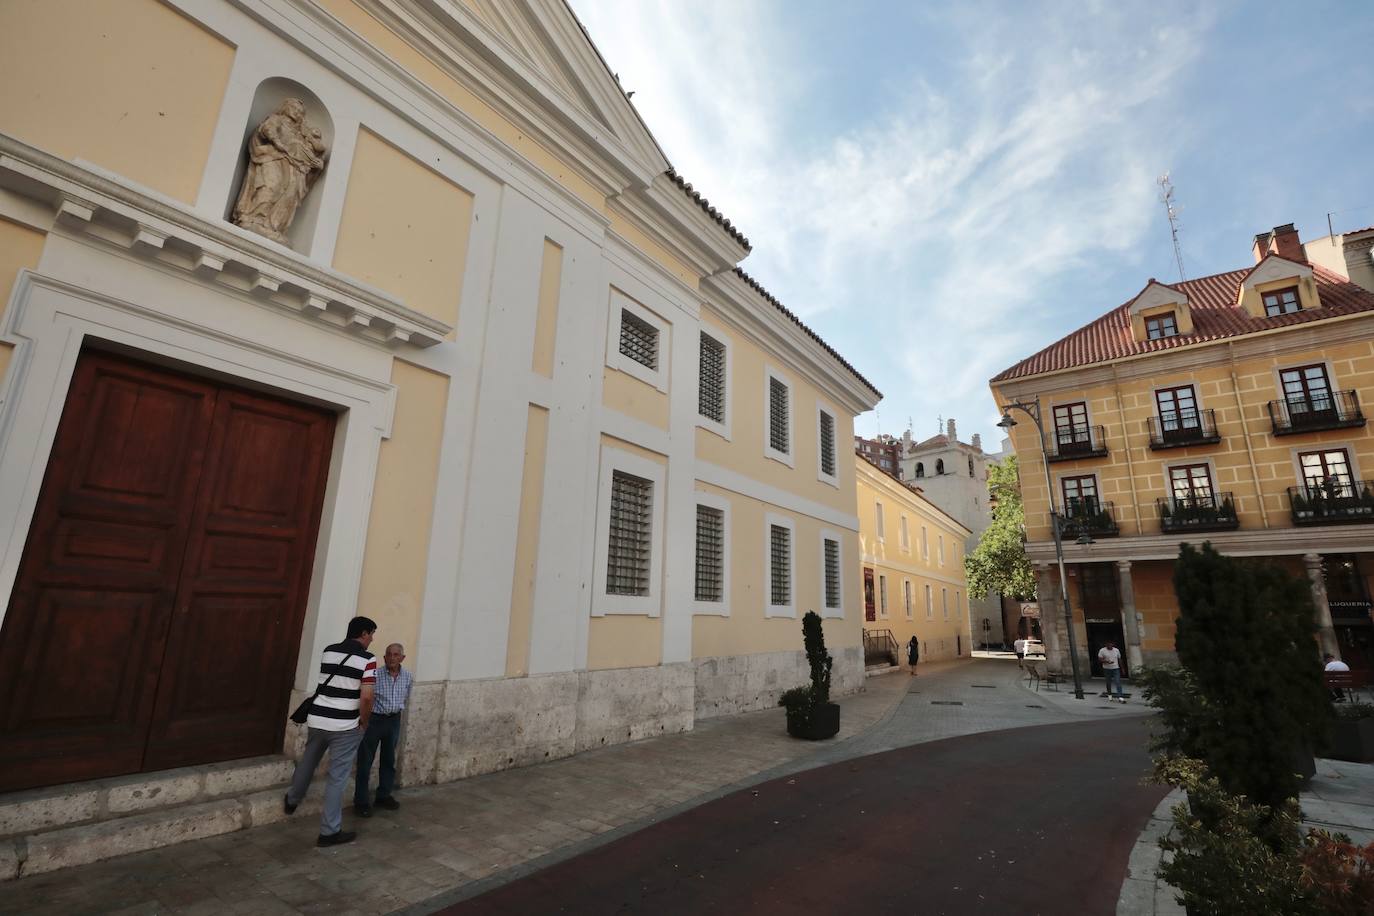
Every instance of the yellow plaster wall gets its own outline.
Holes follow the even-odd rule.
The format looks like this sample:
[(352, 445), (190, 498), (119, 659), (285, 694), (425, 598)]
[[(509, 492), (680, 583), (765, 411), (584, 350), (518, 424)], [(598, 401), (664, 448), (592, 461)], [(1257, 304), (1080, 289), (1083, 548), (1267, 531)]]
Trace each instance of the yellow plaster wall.
[(603, 367), (602, 404), (606, 407), (666, 431), (669, 427), (669, 400), (667, 394), (633, 376), (609, 367)]
[(581, 176), (571, 167), (524, 133), (432, 61), (375, 19), (351, 0), (314, 0), (321, 6), (416, 78), (427, 85), (473, 119), (482, 127), (572, 193), (599, 211), (605, 210), (605, 198), (592, 183)]
[(195, 201), (235, 52), (234, 47), (157, 0), (94, 2), (87, 0), (8, 0), (0, 5), (0, 129), (65, 159), (83, 159), (187, 203)]
[(1296, 285), (1298, 289), (1300, 307), (1303, 311), (1320, 307), (1320, 300), (1315, 281), (1311, 276), (1300, 277), (1294, 276), (1245, 286), (1240, 290), (1239, 305), (1254, 317), (1265, 317), (1266, 313), (1261, 294), (1275, 290), (1288, 288)]
[(695, 270), (673, 255), (668, 250), (641, 231), (625, 218), (612, 210), (607, 213), (611, 230), (668, 271), (675, 277), (694, 289), (698, 288), (700, 278)]
[(366, 542), (357, 612), (377, 620), (379, 627), (379, 641), (405, 643), (413, 659), (418, 639), (423, 592), (449, 380), (446, 376), (395, 359), (391, 378), (398, 391), (392, 437), (381, 444)]
[(562, 247), (545, 238), (543, 248), (537, 306), (534, 342), (531, 363), (531, 370), (547, 378), (552, 378), (556, 346), (556, 334), (563, 251)]
[[(862, 598), (863, 568), (874, 570), (875, 620), (863, 622), (866, 629), (890, 629), (902, 648), (901, 663), (906, 664), (905, 643), (915, 634), (922, 645), (922, 661), (967, 656), (971, 650), (966, 579), (963, 564), (963, 543), (969, 532), (934, 508), (927, 501), (867, 463), (859, 460), (857, 472), (857, 493), (862, 557), (856, 570), (861, 590), (860, 615), (864, 613)], [(902, 582), (912, 582), (912, 617), (907, 619)], [(882, 611), (880, 575), (887, 577), (887, 616)], [(902, 546), (900, 534), (901, 517), (907, 517), (909, 537), (907, 547)], [(932, 590), (932, 616), (927, 619), (924, 588), (928, 584)], [(940, 589), (948, 590), (950, 619), (944, 619)], [(877, 504), (883, 505), (883, 539), (878, 540)], [(929, 542), (929, 557), (921, 552), (921, 528), (925, 526)], [(939, 538), (944, 537), (945, 561), (939, 562)]]
[(528, 672), (528, 662), (533, 614), (533, 596), (539, 549), (540, 523), (545, 476), (549, 413), (547, 409), (531, 403), (528, 407), (521, 489), (508, 635), (506, 676), (525, 676)]
[(472, 195), (365, 129), (360, 128), (334, 254), (334, 267), (397, 296), (409, 307), (456, 326), (472, 215)]
[[(727, 441), (705, 428), (696, 429), (696, 457), (842, 512), (854, 512), (854, 480), (856, 456), (853, 451), (853, 417), (818, 395), (819, 391), (781, 360), (768, 357), (762, 349), (725, 326), (709, 309), (702, 307), (702, 316), (711, 335), (723, 340), (731, 350), (730, 376), (726, 383), (731, 392), (731, 439)], [(795, 466), (791, 468), (764, 455), (764, 441), (767, 383), (764, 366), (770, 366), (784, 376), (791, 385), (792, 446)], [(835, 416), (838, 488), (818, 480), (819, 440), (815, 408), (819, 398)]]
[[(856, 579), (858, 545), (855, 533), (829, 525), (811, 517), (786, 511), (767, 503), (700, 482), (695, 489), (727, 499), (730, 504), (730, 572), (729, 617), (699, 614), (693, 620), (693, 658), (704, 658), (801, 649), (801, 617), (809, 610), (823, 610), (821, 530), (828, 530), (840, 536), (844, 618), (823, 618), (825, 637), (829, 649), (861, 644), (862, 596), (861, 581)], [(788, 518), (795, 524), (793, 588), (797, 617), (765, 617), (768, 594), (765, 516), (770, 513)]]
[[(45, 233), (0, 218), (0, 317), (6, 309), (19, 271), (23, 269), (34, 269), (38, 265), (46, 238)], [(0, 342), (0, 379), (4, 375), (9, 363), (13, 349), (11, 344)]]

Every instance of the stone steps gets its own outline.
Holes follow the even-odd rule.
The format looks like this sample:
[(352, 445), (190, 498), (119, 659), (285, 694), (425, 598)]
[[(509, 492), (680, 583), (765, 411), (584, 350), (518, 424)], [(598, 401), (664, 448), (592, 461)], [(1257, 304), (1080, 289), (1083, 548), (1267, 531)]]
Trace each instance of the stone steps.
[[(295, 764), (288, 757), (276, 755), (22, 791), (0, 796), (0, 882), (284, 820), (281, 800)], [(323, 781), (317, 778), (294, 816), (319, 814)]]
[(904, 669), (900, 666), (888, 664), (883, 664), (879, 665), (871, 665), (866, 667), (865, 672), (867, 677), (879, 676), (893, 673)]

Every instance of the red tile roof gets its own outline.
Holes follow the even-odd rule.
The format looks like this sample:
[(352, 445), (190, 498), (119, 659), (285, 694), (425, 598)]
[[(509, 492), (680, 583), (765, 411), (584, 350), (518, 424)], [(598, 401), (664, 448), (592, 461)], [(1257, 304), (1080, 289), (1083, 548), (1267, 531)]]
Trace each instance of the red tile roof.
[(1187, 294), (1194, 326), (1192, 333), (1154, 340), (1141, 341), (1134, 339), (1129, 319), (1128, 302), (996, 375), (994, 383), (1253, 333), (1274, 328), (1303, 324), (1328, 318), (1374, 310), (1374, 294), (1321, 267), (1312, 266), (1322, 308), (1256, 319), (1235, 304), (1239, 287), (1252, 268), (1236, 270), (1170, 285)]
[(729, 234), (732, 239), (747, 251), (751, 251), (752, 247), (747, 237), (734, 226), (730, 220), (714, 207), (704, 195), (694, 189), (692, 184), (688, 182), (670, 166), (665, 175), (709, 216)]

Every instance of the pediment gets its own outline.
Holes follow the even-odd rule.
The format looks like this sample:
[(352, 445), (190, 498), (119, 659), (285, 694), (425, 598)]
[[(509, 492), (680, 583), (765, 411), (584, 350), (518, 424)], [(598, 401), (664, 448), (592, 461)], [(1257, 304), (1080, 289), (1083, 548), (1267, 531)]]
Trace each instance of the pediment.
[(1290, 260), (1274, 254), (1269, 254), (1251, 269), (1242, 282), (1240, 291), (1273, 281), (1306, 278), (1310, 279), (1314, 274), (1310, 264)]
[(1133, 316), (1154, 308), (1172, 305), (1188, 306), (1189, 302), (1187, 295), (1181, 290), (1153, 279), (1151, 279), (1142, 290), (1128, 305), (1129, 314)]

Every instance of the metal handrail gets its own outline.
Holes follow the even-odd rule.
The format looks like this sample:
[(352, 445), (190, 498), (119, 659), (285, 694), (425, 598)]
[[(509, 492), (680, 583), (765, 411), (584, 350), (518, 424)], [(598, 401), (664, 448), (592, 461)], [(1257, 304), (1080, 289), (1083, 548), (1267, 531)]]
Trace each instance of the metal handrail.
[(1080, 458), (1102, 457), (1107, 454), (1105, 430), (1103, 426), (1078, 425), (1070, 427), (1055, 427), (1048, 435), (1049, 441), (1046, 448), (1046, 453), (1050, 461), (1070, 460)]
[(1151, 450), (1155, 450), (1200, 444), (1210, 444), (1220, 442), (1220, 436), (1216, 426), (1214, 409), (1192, 409), (1180, 411), (1162, 411), (1159, 415), (1148, 418), (1147, 423)]
[(1343, 478), (1330, 478), (1319, 483), (1287, 488), (1294, 525), (1340, 524), (1347, 523), (1374, 523), (1374, 480), (1354, 480)]
[(1074, 499), (1066, 500), (1064, 512), (1059, 517), (1060, 530), (1063, 538), (1074, 539), (1084, 534), (1109, 537), (1119, 535), (1119, 530), (1115, 517), (1114, 502), (1102, 501), (1095, 497), (1082, 497)]
[(1365, 426), (1366, 421), (1355, 390), (1347, 390), (1283, 398), (1269, 401), (1267, 406), (1274, 435), (1285, 435), (1318, 430)]
[(1162, 530), (1168, 532), (1187, 530), (1231, 530), (1239, 527), (1239, 519), (1236, 511), (1234, 495), (1230, 492), (1194, 493), (1182, 497), (1173, 496), (1156, 499)]

